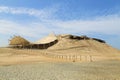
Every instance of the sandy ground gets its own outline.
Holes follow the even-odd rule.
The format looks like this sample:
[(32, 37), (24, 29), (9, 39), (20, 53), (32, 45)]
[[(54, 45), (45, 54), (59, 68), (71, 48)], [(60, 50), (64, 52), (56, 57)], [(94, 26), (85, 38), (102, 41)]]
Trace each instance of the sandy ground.
[(25, 50), (27, 49), (23, 50), (16, 49), (4, 48), (0, 48), (0, 65), (4, 65), (19, 64), (31, 63), (38, 62), (64, 62), (64, 60), (60, 60), (49, 57), (45, 57), (47, 56), (42, 53), (46, 51), (36, 50)]
[[(80, 50), (73, 49), (67, 50), (33, 50), (27, 49), (29, 50), (25, 49), (16, 49), (4, 48), (0, 48), (0, 65), (3, 65), (18, 64), (30, 63), (35, 62), (67, 62), (65, 61), (70, 62), (71, 62), (77, 57), (74, 57), (74, 53), (75, 55), (76, 53), (78, 58), (74, 61), (79, 62), (85, 62), (105, 60), (120, 60), (120, 55), (118, 55), (120, 54), (116, 55), (113, 53), (111, 56), (108, 52), (107, 56), (105, 53), (104, 55), (101, 53), (84, 53), (80, 52)], [(99, 55), (97, 54), (101, 54), (104, 56)], [(90, 56), (92, 56), (91, 58), (90, 60)], [(81, 56), (80, 56), (78, 55), (83, 55)], [(66, 57), (67, 55), (67, 59)], [(72, 60), (71, 58), (72, 56)], [(81, 57), (81, 60), (80, 58)]]
[(70, 62), (62, 60), (50, 58), (42, 53), (44, 52), (48, 52), (44, 50), (21, 50), (5, 48), (0, 48), (0, 80), (120, 80), (120, 61), (118, 60), (108, 60), (104, 61), (86, 62), (74, 62), (70, 61)]
[(0, 80), (120, 80), (120, 62), (118, 61), (102, 61), (98, 62), (90, 62), (84, 63), (74, 62), (76, 63), (70, 62), (58, 62), (60, 63), (52, 62), (41, 62), (22, 64), (12, 65), (8, 65), (0, 66)]
[(0, 80), (120, 80), (120, 51), (116, 49), (113, 48), (105, 43), (101, 43), (97, 41), (93, 40), (73, 40), (64, 38), (59, 41), (59, 42), (48, 49), (44, 50), (26, 49), (16, 49), (4, 48), (0, 48)]

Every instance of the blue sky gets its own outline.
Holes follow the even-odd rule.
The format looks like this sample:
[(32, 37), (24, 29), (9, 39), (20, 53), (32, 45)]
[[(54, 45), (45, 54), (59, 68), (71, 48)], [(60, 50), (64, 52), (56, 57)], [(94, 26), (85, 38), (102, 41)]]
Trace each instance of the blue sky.
[(52, 32), (59, 34), (63, 33), (63, 34), (67, 33), (68, 34), (83, 35), (87, 35), (91, 37), (94, 37), (103, 39), (109, 44), (116, 48), (120, 49), (120, 33), (119, 35), (120, 29), (120, 0), (0, 0), (0, 46), (4, 46), (8, 45), (8, 39), (9, 39), (14, 35), (20, 35), (29, 40), (33, 42), (47, 35)]

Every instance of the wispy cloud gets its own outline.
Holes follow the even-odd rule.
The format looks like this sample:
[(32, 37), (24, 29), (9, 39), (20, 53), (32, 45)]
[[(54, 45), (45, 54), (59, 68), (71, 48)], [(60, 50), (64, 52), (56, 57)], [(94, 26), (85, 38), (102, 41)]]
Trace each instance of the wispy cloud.
[(37, 24), (38, 23), (25, 24), (27, 25), (17, 23), (12, 21), (4, 20), (0, 20), (0, 24), (1, 28), (0, 26), (0, 32), (1, 34), (12, 35), (21, 35), (31, 37), (37, 37), (38, 35), (43, 34), (47, 31), (48, 31), (48, 28), (46, 26), (41, 23)]
[(0, 13), (4, 13), (15, 14), (24, 14), (37, 17), (42, 19), (46, 18), (44, 19), (48, 18), (52, 18), (50, 17), (56, 12), (56, 8), (55, 7), (49, 8), (44, 8), (39, 10), (39, 9), (30, 8), (16, 7), (10, 7), (4, 6), (0, 6)]
[(37, 37), (41, 36), (43, 34), (50, 33), (48, 32), (54, 31), (56, 33), (85, 33), (94, 32), (105, 34), (109, 34), (118, 35), (120, 36), (119, 34), (120, 30), (120, 16), (107, 16), (103, 17), (100, 17), (93, 20), (73, 20), (69, 21), (53, 20), (48, 20), (44, 22), (30, 22), (30, 24), (20, 24), (13, 21), (5, 20), (0, 20), (0, 33), (5, 34), (17, 34), (26, 36)]
[(106, 16), (98, 17), (92, 20), (78, 20), (64, 21), (58, 21), (54, 22), (56, 21), (52, 22), (53, 27), (54, 26), (56, 26), (56, 28), (61, 29), (65, 32), (65, 31), (68, 32), (68, 31), (74, 33), (82, 32), (85, 33), (94, 32), (106, 34), (116, 34), (118, 35), (120, 31), (120, 16), (118, 15), (110, 15)]
[(3, 13), (14, 14), (12, 15), (16, 14), (20, 15), (24, 14), (33, 16), (38, 17), (38, 18), (43, 20), (42, 22), (38, 20), (37, 22), (32, 21), (32, 20), (28, 23), (22, 23), (16, 22), (13, 20), (4, 19), (0, 19), (0, 34), (5, 35), (11, 36), (14, 35), (21, 35), (25, 37), (30, 37), (39, 38), (43, 36), (44, 34), (48, 34), (48, 33), (53, 31), (58, 34), (61, 33), (71, 33), (69, 34), (76, 33), (82, 33), (86, 34), (93, 33), (98, 33), (112, 35), (116, 35), (120, 37), (120, 33), (119, 35), (120, 29), (120, 13), (113, 14), (105, 16), (100, 16), (95, 18), (91, 20), (92, 19), (85, 20), (81, 19), (77, 19), (64, 21), (60, 19), (53, 19), (55, 12), (57, 11), (56, 8), (46, 9), (36, 10), (38, 9), (22, 8), (14, 8), (2, 6), (0, 8), (0, 13)]

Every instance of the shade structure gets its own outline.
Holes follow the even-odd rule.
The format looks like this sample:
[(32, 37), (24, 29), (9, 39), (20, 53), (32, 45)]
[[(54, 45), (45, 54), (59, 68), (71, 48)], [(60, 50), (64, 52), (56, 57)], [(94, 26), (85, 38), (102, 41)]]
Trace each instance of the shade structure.
[(47, 44), (53, 42), (57, 40), (57, 38), (54, 33), (50, 33), (50, 34), (42, 39), (41, 39), (37, 41), (33, 43), (35, 44)]
[(10, 41), (9, 45), (19, 45), (24, 46), (29, 44), (29, 41), (28, 41), (20, 36), (14, 36)]

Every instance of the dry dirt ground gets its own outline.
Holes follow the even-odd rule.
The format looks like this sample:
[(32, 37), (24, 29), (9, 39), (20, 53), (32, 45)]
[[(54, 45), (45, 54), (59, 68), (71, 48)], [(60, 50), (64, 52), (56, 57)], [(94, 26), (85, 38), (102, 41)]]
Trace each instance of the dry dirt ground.
[(0, 65), (18, 64), (28, 63), (31, 62), (29, 63), (36, 62), (67, 62), (65, 61), (70, 62), (74, 61), (77, 62), (87, 62), (94, 61), (109, 60), (120, 60), (120, 54), (118, 53), (114, 54), (116, 53), (111, 54), (111, 53), (104, 54), (106, 53), (96, 53), (98, 52), (94, 53), (92, 52), (86, 53), (88, 52), (84, 53), (86, 52), (83, 53), (79, 48), (63, 50), (40, 50), (32, 49), (34, 50), (28, 49), (18, 49), (4, 48), (0, 48)]
[(44, 56), (43, 52), (44, 52), (46, 51), (38, 50), (30, 50), (24, 49), (26, 50), (22, 49), (23, 50), (17, 49), (4, 48), (0, 48), (0, 65), (4, 65), (15, 64), (22, 64), (27, 63), (31, 62), (29, 63), (36, 62), (45, 62), (56, 61), (54, 59)]
[(76, 63), (70, 62), (52, 62), (40, 62), (25, 64), (10, 65), (6, 65), (0, 66), (0, 80), (120, 80), (120, 61), (100, 61), (98, 62), (88, 62), (84, 63), (74, 62)]
[[(16, 49), (4, 48), (0, 48), (0, 80), (120, 80), (120, 60), (116, 59), (112, 60), (114, 59), (108, 60), (110, 59), (103, 61), (85, 62), (77, 62), (67, 61), (67, 62), (63, 60), (59, 59), (54, 59), (45, 55), (44, 53), (48, 53), (48, 52), (52, 53), (57, 51), (47, 50), (49, 51), (43, 50), (24, 50)], [(59, 51), (56, 52), (59, 53)], [(60, 52), (61, 54), (63, 53), (61, 52)]]

